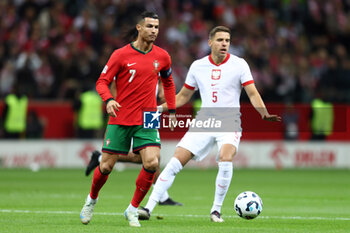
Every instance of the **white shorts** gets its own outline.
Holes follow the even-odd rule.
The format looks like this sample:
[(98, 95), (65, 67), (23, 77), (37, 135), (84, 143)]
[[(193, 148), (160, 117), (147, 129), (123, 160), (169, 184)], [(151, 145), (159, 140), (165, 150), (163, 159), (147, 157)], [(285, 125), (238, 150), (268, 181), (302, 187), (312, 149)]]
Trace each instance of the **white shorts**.
[(217, 143), (218, 150), (216, 160), (218, 161), (219, 157), (219, 153), (221, 148), (223, 144), (231, 144), (236, 147), (236, 152), (238, 152), (238, 148), (240, 140), (242, 133), (240, 132), (222, 132), (212, 133), (204, 132), (206, 133), (200, 132), (187, 132), (181, 140), (177, 145), (177, 147), (181, 147), (186, 149), (190, 151), (194, 155), (193, 159), (197, 161), (201, 161), (208, 155), (215, 143)]

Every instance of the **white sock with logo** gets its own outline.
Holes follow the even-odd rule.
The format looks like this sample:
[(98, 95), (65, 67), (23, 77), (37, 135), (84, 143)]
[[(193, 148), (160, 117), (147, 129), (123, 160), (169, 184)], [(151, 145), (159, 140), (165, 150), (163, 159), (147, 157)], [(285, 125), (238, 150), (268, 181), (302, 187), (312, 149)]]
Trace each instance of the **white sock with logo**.
[(218, 166), (219, 167), (217, 177), (216, 176), (215, 193), (214, 202), (211, 210), (211, 214), (214, 211), (219, 211), (217, 212), (221, 213), (221, 208), (226, 195), (229, 188), (232, 177), (233, 171), (233, 166), (232, 162), (220, 162), (219, 161)]
[(146, 208), (150, 211), (150, 214), (152, 212), (156, 205), (160, 200), (160, 199), (164, 193), (165, 192), (170, 188), (174, 180), (177, 173), (180, 172), (183, 167), (179, 160), (177, 158), (173, 157), (166, 166), (159, 176), (147, 203), (145, 207)]

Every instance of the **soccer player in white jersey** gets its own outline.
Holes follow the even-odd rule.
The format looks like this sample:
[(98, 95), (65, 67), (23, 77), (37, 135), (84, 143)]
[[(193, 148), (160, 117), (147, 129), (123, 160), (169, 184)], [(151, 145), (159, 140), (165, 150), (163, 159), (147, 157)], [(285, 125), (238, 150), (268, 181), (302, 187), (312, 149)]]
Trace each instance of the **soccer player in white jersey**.
[[(281, 117), (269, 114), (259, 93), (256, 88), (247, 62), (243, 59), (228, 53), (231, 33), (229, 29), (223, 26), (217, 26), (210, 32), (208, 43), (211, 49), (211, 54), (201, 59), (194, 61), (188, 72), (184, 86), (176, 96), (176, 107), (180, 107), (187, 103), (198, 88), (202, 102), (201, 110), (198, 114), (197, 117), (205, 117), (205, 113), (201, 116), (201, 112), (206, 108), (208, 109), (221, 108), (219, 112), (225, 108), (239, 109), (240, 105), (239, 100), (242, 87), (244, 88), (249, 98), (251, 103), (260, 114), (263, 119), (269, 121), (281, 121)], [(215, 195), (213, 204), (210, 213), (210, 219), (214, 222), (223, 222), (221, 215), (221, 208), (232, 178), (233, 168), (232, 160), (238, 149), (241, 135), (241, 130), (236, 127), (236, 132), (227, 132), (199, 133), (188, 131), (178, 144), (173, 157), (166, 166), (160, 175), (149, 198), (147, 205), (139, 209), (139, 219), (144, 220), (148, 220), (154, 208), (159, 201), (162, 194), (171, 187), (176, 175), (191, 159), (200, 160), (207, 156), (215, 142), (218, 147), (218, 172), (215, 185)], [(236, 114), (235, 116), (231, 115), (232, 122), (236, 121), (240, 121), (240, 114)], [(166, 111), (167, 105), (164, 104), (158, 107)]]

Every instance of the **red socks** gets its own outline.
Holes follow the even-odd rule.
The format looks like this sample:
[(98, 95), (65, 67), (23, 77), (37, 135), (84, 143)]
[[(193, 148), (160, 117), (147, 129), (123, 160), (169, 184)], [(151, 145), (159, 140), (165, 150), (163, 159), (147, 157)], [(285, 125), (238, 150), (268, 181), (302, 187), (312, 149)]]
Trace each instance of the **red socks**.
[(97, 166), (94, 172), (93, 177), (91, 189), (90, 193), (90, 197), (93, 199), (96, 199), (100, 190), (103, 186), (107, 180), (109, 175), (110, 174), (102, 174), (99, 166)]
[[(136, 189), (132, 200), (131, 203), (134, 207), (138, 207), (152, 185), (153, 180), (155, 175), (155, 171), (151, 171), (146, 169), (143, 167), (139, 174), (139, 175), (136, 181)], [(96, 199), (100, 190), (108, 179), (109, 174), (102, 174), (100, 170), (99, 165), (95, 170), (93, 176), (92, 184), (90, 194), (91, 199)]]
[(155, 171), (152, 171), (145, 169), (143, 166), (142, 169), (136, 181), (136, 189), (133, 198), (131, 202), (132, 206), (137, 207), (138, 207), (152, 185), (153, 180), (155, 175)]

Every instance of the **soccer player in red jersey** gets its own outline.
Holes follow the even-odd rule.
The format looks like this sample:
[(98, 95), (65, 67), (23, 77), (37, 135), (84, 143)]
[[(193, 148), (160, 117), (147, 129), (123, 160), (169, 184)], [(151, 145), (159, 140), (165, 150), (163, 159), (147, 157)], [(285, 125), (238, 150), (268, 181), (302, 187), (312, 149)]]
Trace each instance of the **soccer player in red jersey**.
[[(169, 54), (164, 50), (153, 44), (158, 35), (159, 27), (159, 22), (158, 15), (152, 12), (144, 12), (136, 25), (137, 37), (135, 41), (113, 52), (96, 83), (96, 88), (102, 99), (106, 104), (106, 108), (107, 112), (110, 116), (108, 125), (106, 130), (102, 152), (102, 159), (99, 166), (95, 169), (92, 182), (91, 190), (87, 198), (80, 215), (82, 224), (88, 224), (92, 217), (94, 207), (97, 201), (98, 193), (107, 180), (110, 172), (120, 156), (128, 154), (131, 143), (131, 139), (133, 139), (133, 151), (139, 153), (142, 159), (143, 167), (136, 181), (136, 189), (130, 204), (125, 211), (124, 215), (132, 227), (140, 227), (137, 210), (139, 205), (148, 191), (152, 184), (160, 155), (160, 139), (157, 129), (143, 129), (143, 111), (146, 108), (157, 108), (155, 94), (159, 74), (164, 88), (164, 94), (169, 110), (171, 120), (175, 122), (175, 86), (172, 78), (171, 61)], [(117, 95), (114, 99), (109, 89), (109, 85), (115, 76)]]
[[(88, 176), (99, 165), (102, 158), (102, 153), (96, 150), (92, 152), (91, 158), (87, 166), (85, 171), (85, 175)], [(120, 155), (118, 158), (118, 162), (127, 162), (139, 164), (142, 164), (142, 159), (139, 154), (136, 154), (131, 151), (129, 151), (128, 155)], [(164, 192), (158, 204), (161, 205), (180, 206), (184, 205), (181, 203), (173, 200), (169, 195), (167, 191), (165, 192)], [(164, 97), (164, 93), (161, 82), (159, 80), (157, 87), (158, 87), (156, 91), (156, 97), (157, 99), (157, 95), (160, 100), (160, 102), (164, 103), (165, 101)], [(117, 97), (115, 81), (114, 83), (113, 81), (110, 87), (111, 94), (112, 94), (115, 99), (116, 95)], [(159, 160), (158, 166), (156, 170), (155, 175), (153, 182), (154, 185), (160, 173), (160, 162)]]

